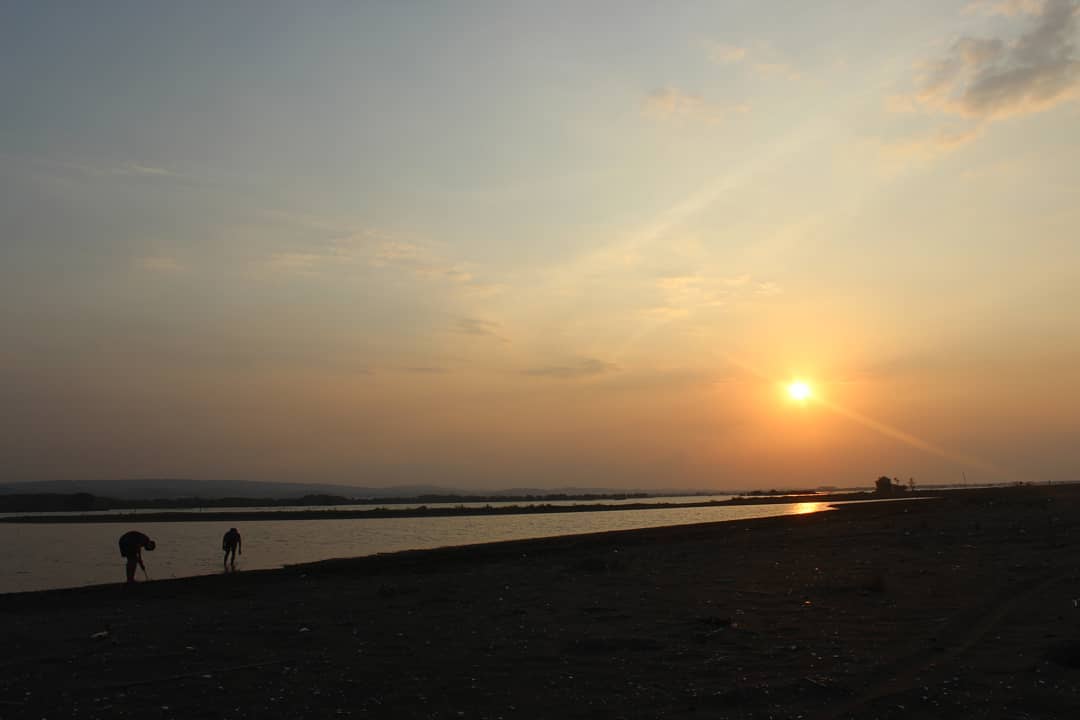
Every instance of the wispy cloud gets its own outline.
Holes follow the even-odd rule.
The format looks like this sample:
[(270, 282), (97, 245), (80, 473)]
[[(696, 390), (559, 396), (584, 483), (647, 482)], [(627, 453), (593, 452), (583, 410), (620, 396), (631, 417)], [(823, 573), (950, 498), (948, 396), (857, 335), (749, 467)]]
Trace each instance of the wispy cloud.
[(754, 294), (760, 297), (769, 297), (782, 294), (783, 290), (781, 286), (775, 282), (770, 281), (766, 282), (760, 282), (755, 285)]
[(380, 267), (394, 265), (403, 265), (414, 267), (427, 264), (425, 257), (427, 253), (421, 250), (417, 245), (405, 242), (389, 240), (383, 242), (374, 249), (372, 264)]
[(647, 115), (667, 120), (696, 119), (711, 122), (719, 122), (732, 113), (741, 113), (749, 110), (749, 105), (745, 104), (724, 108), (710, 102), (699, 95), (688, 93), (675, 87), (666, 87), (652, 91), (645, 97), (642, 111)]
[(618, 368), (615, 364), (594, 358), (582, 358), (571, 363), (563, 365), (553, 365), (531, 368), (524, 371), (525, 375), (557, 379), (570, 380), (598, 376), (616, 371)]
[(971, 127), (951, 128), (944, 128), (916, 137), (909, 138), (899, 141), (881, 144), (880, 148), (883, 160), (904, 163), (911, 160), (928, 160), (954, 151), (974, 141), (982, 134), (983, 125), (976, 125)]
[(156, 177), (160, 178), (169, 177), (180, 177), (179, 174), (164, 168), (144, 165), (138, 163), (130, 162), (101, 171), (103, 173), (117, 176), (134, 177)]
[(699, 286), (701, 282), (701, 277), (697, 275), (681, 275), (679, 276), (669, 276), (660, 278), (656, 282), (656, 286), (662, 290), (671, 291), (685, 291), (686, 289)]
[(754, 281), (749, 274), (728, 275), (691, 274), (693, 275), (664, 276), (656, 280), (655, 286), (663, 295), (663, 303), (647, 309), (646, 314), (659, 319), (672, 320), (689, 315), (693, 311), (724, 307), (735, 301), (744, 301), (752, 297), (766, 297), (779, 294), (783, 291), (778, 283), (771, 281)]
[(976, 0), (967, 5), (964, 9), (965, 14), (982, 14), (1012, 16), (1024, 14), (1029, 15), (1041, 15), (1044, 11), (1046, 4), (1046, 0)]
[(128, 161), (114, 164), (65, 160), (43, 157), (15, 157), (15, 159), (52, 172), (57, 174), (86, 179), (127, 178), (152, 179), (167, 179), (190, 182), (193, 178), (164, 167), (149, 165), (135, 161)]
[(644, 104), (645, 113), (667, 118), (702, 114), (706, 111), (707, 105), (701, 96), (688, 93), (673, 87), (667, 87), (652, 91), (646, 98)]
[[(917, 82), (915, 91), (907, 97), (909, 108), (940, 112), (983, 122), (1011, 116), (1041, 112), (1076, 97), (1080, 82), (1080, 62), (1074, 57), (1079, 3), (1075, 0), (1047, 0), (1042, 3), (999, 3), (994, 5), (1002, 14), (1022, 16), (1030, 26), (1015, 39), (964, 36), (957, 39), (944, 56), (928, 64)], [(903, 109), (903, 103), (893, 101), (893, 109)]]
[(419, 243), (396, 238), (387, 233), (371, 229), (349, 230), (337, 223), (321, 222), (316, 219), (293, 215), (294, 221), (328, 236), (317, 240), (304, 242), (294, 249), (286, 249), (271, 253), (261, 261), (262, 269), (275, 273), (305, 275), (315, 275), (334, 271), (357, 270), (364, 267), (404, 273), (418, 279), (446, 283), (468, 296), (487, 296), (496, 294), (504, 289), (502, 285), (480, 280), (471, 264), (448, 260), (431, 248)]
[(340, 236), (299, 243), (293, 247), (289, 247), (271, 253), (261, 261), (262, 269), (276, 274), (317, 275), (336, 270), (340, 270), (361, 265), (371, 253), (370, 246), (382, 242), (382, 235), (369, 231), (359, 231)]
[(710, 59), (719, 64), (734, 64), (739, 63), (745, 60), (748, 52), (746, 47), (738, 46), (720, 43), (713, 43), (708, 45), (707, 52)]
[(140, 258), (134, 262), (138, 267), (145, 271), (157, 273), (177, 273), (185, 271), (186, 267), (175, 258), (170, 256), (149, 256)]
[(784, 62), (760, 62), (753, 64), (753, 68), (759, 75), (767, 77), (777, 77), (793, 81), (801, 79), (802, 75), (800, 72), (789, 64)]
[(409, 273), (418, 278), (449, 283), (457, 287), (466, 294), (476, 296), (485, 296), (497, 294), (504, 289), (503, 285), (484, 281), (476, 276), (474, 268), (468, 263), (449, 261), (431, 249), (413, 243), (394, 240), (386, 240), (375, 246), (369, 257), (370, 265), (380, 268), (395, 269)]
[(744, 46), (733, 45), (721, 43), (706, 43), (706, 54), (712, 62), (723, 65), (741, 65), (764, 77), (779, 77), (791, 80), (797, 80), (801, 78), (801, 73), (789, 63), (781, 59), (775, 51), (760, 47), (752, 50)]
[(311, 275), (316, 274), (334, 260), (335, 256), (330, 256), (320, 253), (282, 252), (272, 254), (265, 260), (265, 268), (274, 273)]
[(494, 338), (504, 342), (509, 340), (503, 335), (501, 326), (497, 323), (474, 318), (464, 317), (457, 320), (452, 327), (453, 331), (460, 334)]
[(745, 286), (750, 282), (751, 278), (749, 274), (744, 274), (740, 275), (721, 278), (721, 283), (726, 286), (736, 288)]

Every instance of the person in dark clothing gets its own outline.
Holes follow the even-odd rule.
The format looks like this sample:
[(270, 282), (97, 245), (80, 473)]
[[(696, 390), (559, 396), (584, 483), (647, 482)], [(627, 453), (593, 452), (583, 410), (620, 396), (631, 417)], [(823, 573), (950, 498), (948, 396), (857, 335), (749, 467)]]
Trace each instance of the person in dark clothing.
[(229, 569), (230, 565), (235, 570), (235, 561), (237, 552), (242, 553), (242, 541), (241, 536), (236, 528), (232, 528), (223, 536), (222, 547), (224, 554), (224, 560), (225, 570)]
[(148, 551), (153, 551), (157, 545), (146, 535), (137, 531), (129, 531), (120, 537), (119, 542), (120, 555), (127, 559), (126, 570), (127, 583), (135, 583), (135, 569), (138, 564), (146, 574), (146, 569), (141, 556), (141, 551), (144, 547)]

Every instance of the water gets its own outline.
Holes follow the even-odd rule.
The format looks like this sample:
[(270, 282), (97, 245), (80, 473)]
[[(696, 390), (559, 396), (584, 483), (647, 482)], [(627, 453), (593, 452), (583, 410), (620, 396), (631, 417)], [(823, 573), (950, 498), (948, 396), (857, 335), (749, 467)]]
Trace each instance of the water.
[[(781, 504), (561, 513), (534, 515), (397, 518), (331, 520), (256, 521), (237, 524), (243, 538), (243, 555), (238, 556), (237, 569), (266, 569), (333, 558), (352, 557), (405, 550), (467, 545), (488, 542), (811, 513), (826, 510), (833, 503), (806, 502)], [(130, 527), (114, 523), (58, 524), (0, 523), (0, 544), (6, 551), (0, 561), (0, 592), (17, 592), (118, 582), (124, 579), (124, 560), (118, 555), (117, 538)], [(156, 551), (142, 554), (152, 579), (176, 578), (222, 572), (221, 538), (230, 523), (193, 521), (165, 523), (140, 523), (134, 526), (158, 542)]]
[(737, 496), (728, 494), (724, 495), (661, 496), (619, 499), (601, 498), (589, 500), (532, 500), (486, 501), (446, 503), (405, 503), (381, 504), (377, 503), (334, 505), (276, 506), (249, 506), (198, 508), (129, 508), (102, 510), (51, 512), (14, 512), (0, 513), (0, 518), (21, 516), (79, 516), (84, 517), (166, 512), (195, 514), (208, 511), (212, 512), (230, 509), (240, 509), (246, 512), (319, 511), (359, 511), (380, 509), (403, 510), (424, 507), (463, 507), (467, 508), (498, 507), (566, 506), (583, 505), (608, 505), (615, 506), (647, 503), (668, 504), (672, 505), (727, 501)]

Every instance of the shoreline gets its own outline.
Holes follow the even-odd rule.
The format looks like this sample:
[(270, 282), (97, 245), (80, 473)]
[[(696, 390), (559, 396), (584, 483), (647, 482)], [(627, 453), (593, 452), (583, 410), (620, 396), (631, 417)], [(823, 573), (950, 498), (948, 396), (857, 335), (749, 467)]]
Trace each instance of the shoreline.
[(1080, 711), (1080, 613), (1071, 603), (1080, 593), (1080, 486), (1040, 486), (961, 493), (934, 503), (873, 503), (844, 505), (830, 512), (494, 543), (331, 560), (279, 569), (156, 581), (127, 589), (120, 584), (0, 595), (0, 639), (10, 651), (0, 676), (0, 715), (5, 718), (163, 716), (433, 718), (797, 718), (1069, 717)]
[(547, 503), (523, 505), (469, 507), (462, 505), (452, 505), (445, 507), (422, 506), (414, 508), (381, 507), (365, 510), (274, 510), (216, 509), (205, 511), (189, 511), (159, 510), (91, 515), (20, 515), (0, 518), (1, 523), (77, 524), (89, 523), (170, 522), (286, 521), (293, 520), (410, 518), (427, 517), (495, 516), (587, 512), (612, 512), (624, 510), (644, 510), (779, 504), (813, 502), (823, 503), (905, 499), (936, 496), (934, 490), (889, 498), (877, 496), (869, 492), (862, 492), (819, 495), (794, 495), (735, 498), (729, 500), (680, 503), (657, 503), (641, 502), (618, 504), (599, 503), (562, 505)]
[[(790, 514), (659, 526), (598, 531), (507, 540), (500, 540), (427, 548), (417, 548), (360, 555), (329, 558), (307, 562), (285, 564), (275, 567), (244, 570), (226, 574), (220, 571), (177, 577), (170, 577), (138, 582), (140, 586), (156, 586), (193, 581), (221, 582), (224, 575), (232, 582), (247, 582), (246, 578), (258, 575), (261, 582), (276, 582), (275, 577), (287, 578), (296, 573), (321, 572), (392, 572), (396, 567), (407, 568), (488, 561), (494, 558), (511, 557), (521, 553), (554, 553), (567, 546), (578, 547), (594, 541), (599, 542), (623, 540), (632, 543), (646, 542), (654, 536), (661, 540), (667, 532), (721, 525), (762, 523), (806, 516)], [(50, 593), (73, 593), (123, 587), (122, 581), (76, 586), (0, 593), (0, 611), (4, 610), (4, 601), (16, 596), (35, 597)], [(888, 502), (921, 501), (928, 497), (893, 498)], [(831, 505), (812, 514), (834, 512), (841, 506)], [(664, 507), (682, 508), (686, 505), (672, 505)], [(753, 504), (782, 504), (778, 503), (748, 503)], [(869, 500), (848, 502), (876, 502)]]

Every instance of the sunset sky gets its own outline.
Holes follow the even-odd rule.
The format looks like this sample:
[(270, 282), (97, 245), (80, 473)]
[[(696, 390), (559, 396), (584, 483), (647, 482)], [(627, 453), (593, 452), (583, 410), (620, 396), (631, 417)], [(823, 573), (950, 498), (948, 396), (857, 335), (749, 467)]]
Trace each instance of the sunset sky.
[[(611, 2), (460, 2), (283, 3), (14, 2), (0, 13), (0, 481), (150, 477), (338, 482), (372, 486), (421, 483), (458, 487), (758, 488), (869, 484), (880, 474), (938, 483), (1080, 480), (1080, 3), (1074, 0)], [(814, 392), (797, 402), (784, 389), (797, 378)]]

